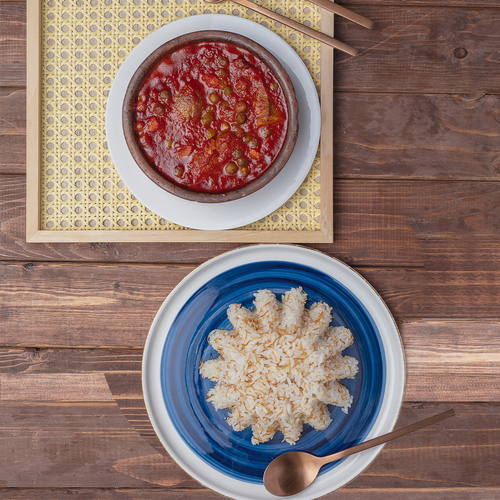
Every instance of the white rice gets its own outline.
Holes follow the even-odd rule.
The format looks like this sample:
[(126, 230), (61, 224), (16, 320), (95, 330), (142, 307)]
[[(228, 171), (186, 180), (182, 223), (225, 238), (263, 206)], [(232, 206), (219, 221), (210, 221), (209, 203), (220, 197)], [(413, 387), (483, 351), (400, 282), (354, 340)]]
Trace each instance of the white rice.
[(227, 421), (237, 432), (251, 426), (253, 431), (252, 443), (257, 444), (271, 440), (277, 431), (281, 431), (286, 442), (293, 444), (298, 440), (305, 422), (318, 430), (326, 429), (331, 422), (330, 413), (326, 405), (340, 406), (346, 413), (352, 402), (352, 397), (346, 387), (339, 383), (340, 379), (353, 378), (358, 371), (358, 362), (353, 356), (342, 356), (341, 352), (354, 342), (352, 333), (344, 327), (329, 327), (332, 318), (331, 307), (322, 302), (313, 304), (310, 309), (305, 308), (307, 294), (299, 287), (284, 293), (281, 304), (270, 290), (261, 290), (255, 294), (255, 310), (250, 310), (238, 304), (232, 304), (228, 310), (228, 317), (234, 329), (230, 331), (218, 330), (211, 332), (208, 339), (211, 346), (220, 353), (220, 357), (200, 364), (200, 375), (218, 383), (208, 392), (207, 399), (218, 409), (232, 409)]

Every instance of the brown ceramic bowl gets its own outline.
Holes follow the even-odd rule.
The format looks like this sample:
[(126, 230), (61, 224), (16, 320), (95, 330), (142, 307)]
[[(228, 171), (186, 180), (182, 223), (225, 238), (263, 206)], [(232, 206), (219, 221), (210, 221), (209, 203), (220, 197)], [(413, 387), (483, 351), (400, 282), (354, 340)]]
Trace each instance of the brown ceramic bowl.
[[(123, 130), (126, 142), (131, 154), (138, 166), (147, 176), (151, 180), (167, 192), (187, 200), (205, 203), (215, 203), (235, 200), (246, 196), (257, 191), (270, 182), (283, 168), (287, 162), (294, 148), (298, 133), (298, 108), (293, 85), (288, 75), (278, 60), (267, 50), (255, 42), (243, 36), (233, 33), (217, 31), (200, 31), (181, 36), (171, 40), (159, 47), (144, 60), (133, 76), (126, 91), (122, 112)], [(288, 126), (284, 144), (280, 152), (274, 161), (263, 174), (244, 186), (222, 193), (209, 193), (192, 190), (174, 183), (157, 171), (144, 154), (138, 142), (134, 128), (133, 106), (137, 99), (137, 92), (143, 80), (157, 63), (170, 52), (188, 44), (202, 41), (215, 42), (229, 42), (252, 52), (262, 60), (272, 71), (283, 90), (288, 110)]]

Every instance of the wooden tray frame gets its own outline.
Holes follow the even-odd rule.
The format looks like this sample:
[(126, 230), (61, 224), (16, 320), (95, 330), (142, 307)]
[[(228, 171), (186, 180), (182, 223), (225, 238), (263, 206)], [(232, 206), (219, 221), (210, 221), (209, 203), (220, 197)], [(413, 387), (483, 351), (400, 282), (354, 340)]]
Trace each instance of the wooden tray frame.
[[(54, 230), (42, 229), (40, 220), (41, 206), (41, 92), (41, 25), (42, 0), (27, 0), (27, 182), (26, 205), (26, 240), (31, 243), (50, 242), (70, 243), (75, 242), (202, 242), (297, 243), (333, 243), (333, 88), (334, 50), (330, 47), (321, 43), (321, 91), (320, 95), (322, 124), (320, 146), (321, 151), (320, 166), (321, 170), (320, 195), (321, 217), (319, 230), (308, 231), (296, 230), (246, 230), (236, 229), (220, 231), (184, 230)], [(324, 33), (333, 36), (333, 14), (321, 8), (321, 26)]]

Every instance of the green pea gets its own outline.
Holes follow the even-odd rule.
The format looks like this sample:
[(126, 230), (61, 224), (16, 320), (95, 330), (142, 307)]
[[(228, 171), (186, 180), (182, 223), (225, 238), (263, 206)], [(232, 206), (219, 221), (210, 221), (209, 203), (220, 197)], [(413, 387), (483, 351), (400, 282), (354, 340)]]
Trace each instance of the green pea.
[(173, 172), (175, 177), (182, 177), (184, 173), (184, 167), (181, 165), (179, 165), (175, 167)]
[(244, 143), (248, 143), (252, 140), (252, 136), (247, 134), (247, 135), (244, 136), (242, 140), (243, 140)]
[(241, 168), (240, 168), (239, 172), (242, 177), (246, 177), (248, 174), (249, 173), (247, 168), (245, 167)]
[(226, 166), (225, 169), (226, 173), (230, 175), (234, 175), (238, 170), (238, 169), (237, 165), (233, 162), (229, 162)]
[(239, 149), (237, 149), (232, 152), (232, 155), (234, 159), (238, 159), (242, 157), (242, 151)]
[(217, 103), (219, 101), (219, 97), (218, 94), (214, 93), (211, 93), (209, 96), (209, 101), (213, 104)]
[(249, 147), (253, 149), (256, 149), (258, 146), (258, 141), (256, 139), (252, 139), (248, 144)]
[(278, 90), (279, 86), (278, 83), (274, 82), (270, 85), (271, 90), (275, 91)]
[(160, 103), (156, 103), (153, 109), (153, 110), (155, 114), (160, 115), (164, 114), (165, 110), (165, 107)]
[(246, 119), (246, 115), (243, 113), (237, 113), (235, 119), (236, 123), (240, 125), (244, 123), (245, 123)]
[(171, 98), (171, 95), (169, 91), (168, 90), (164, 90), (160, 93), (160, 97), (164, 100), (167, 100)]
[(233, 92), (231, 87), (230, 86), (226, 86), (224, 89), (224, 94), (227, 96), (231, 95), (232, 93)]
[(216, 136), (216, 131), (213, 129), (211, 128), (206, 130), (206, 135), (207, 139), (211, 139)]
[(228, 60), (224, 57), (220, 57), (218, 60), (218, 64), (222, 67), (223, 67), (227, 66), (228, 62)]
[(237, 103), (235, 107), (235, 111), (238, 113), (245, 113), (247, 109), (247, 105), (245, 102), (241, 101)]
[(247, 158), (243, 157), (241, 159), (240, 157), (237, 161), (238, 166), (242, 167), (246, 166), (248, 162)]
[(210, 113), (208, 112), (203, 115), (202, 114), (201, 120), (204, 125), (208, 125), (212, 122), (213, 118), (213, 115)]

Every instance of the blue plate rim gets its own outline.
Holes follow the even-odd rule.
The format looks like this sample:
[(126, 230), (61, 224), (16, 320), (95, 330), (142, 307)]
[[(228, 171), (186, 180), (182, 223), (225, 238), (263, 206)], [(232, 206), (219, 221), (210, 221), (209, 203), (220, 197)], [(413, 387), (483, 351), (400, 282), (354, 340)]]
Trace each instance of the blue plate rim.
[[(345, 430), (334, 424), (324, 433), (311, 432), (306, 439), (308, 447), (300, 439), (292, 449), (288, 444), (276, 442), (282, 438), (280, 432), (273, 443), (263, 444), (261, 451), (249, 444), (249, 439), (238, 433), (231, 432), (227, 423), (220, 421), (221, 415), (201, 401), (197, 412), (192, 408), (197, 399), (194, 379), (198, 370), (194, 366), (200, 363), (195, 353), (201, 353), (202, 345), (207, 345), (207, 337), (211, 328), (201, 335), (197, 332), (188, 338), (184, 334), (187, 324), (196, 313), (192, 308), (194, 304), (210, 296), (214, 301), (207, 310), (208, 315), (214, 304), (227, 301), (220, 292), (213, 296), (213, 286), (233, 287), (236, 282), (243, 286), (242, 278), (247, 284), (245, 300), (253, 300), (253, 294), (260, 288), (277, 288), (285, 286), (302, 286), (306, 292), (320, 294), (321, 301), (325, 299), (325, 294), (331, 294), (331, 302), (327, 300), (329, 304), (340, 306), (339, 315), (334, 318), (337, 325), (346, 307), (353, 306), (362, 319), (352, 318), (354, 331), (362, 328), (360, 342), (370, 342), (363, 330), (372, 331), (368, 338), (374, 338), (377, 349), (372, 353), (382, 361), (381, 369), (364, 375), (369, 376), (373, 391), (378, 389), (372, 384), (381, 384), (381, 388), (385, 389), (385, 353), (378, 328), (363, 304), (344, 286), (333, 277), (307, 265), (276, 260), (270, 260), (233, 267), (201, 285), (188, 300), (174, 320), (163, 347), (161, 374), (163, 399), (173, 425), (186, 444), (208, 465), (227, 475), (250, 483), (261, 484), (265, 465), (275, 456), (285, 452), (300, 449), (316, 454), (330, 454), (344, 449), (346, 441), (352, 446), (362, 442), (369, 433), (380, 409), (382, 398), (374, 399), (372, 394), (352, 392), (355, 402), (347, 417), (337, 408), (331, 407), (336, 419), (355, 418), (364, 420), (364, 414), (359, 405), (371, 404), (370, 420), (364, 421), (363, 428), (354, 435), (352, 430), (343, 439), (344, 446), (339, 440), (335, 430), (342, 435)], [(240, 450), (229, 467), (226, 456), (228, 448), (217, 443), (217, 439), (208, 446), (205, 436), (207, 426), (212, 426), (214, 435), (225, 436)], [(259, 467), (251, 458), (245, 459), (240, 455), (260, 453), (262, 458), (267, 457)], [(186, 364), (185, 356), (175, 356), (173, 348), (185, 349), (189, 359), (195, 355), (195, 359)], [(371, 365), (375, 358), (368, 354), (363, 354), (361, 349), (358, 353), (358, 359)], [(170, 383), (169, 376), (174, 368), (184, 375)], [(337, 461), (322, 468), (320, 475), (339, 465), (342, 461)], [(342, 383), (354, 384), (355, 380)], [(200, 424), (193, 427), (195, 420)], [(357, 401), (361, 397), (363, 402)]]

